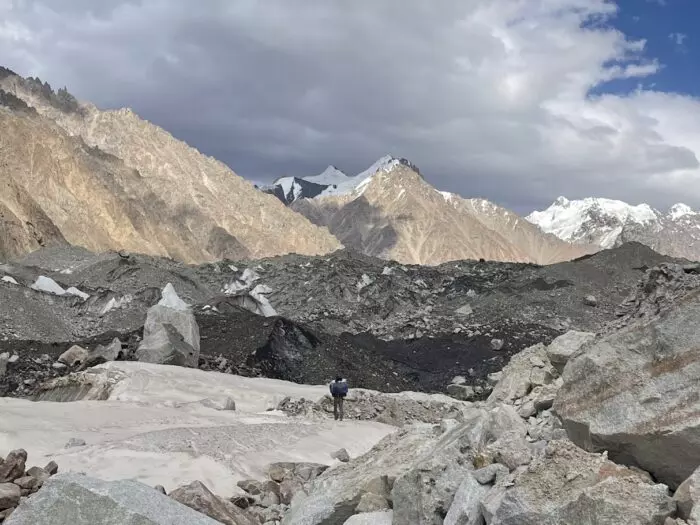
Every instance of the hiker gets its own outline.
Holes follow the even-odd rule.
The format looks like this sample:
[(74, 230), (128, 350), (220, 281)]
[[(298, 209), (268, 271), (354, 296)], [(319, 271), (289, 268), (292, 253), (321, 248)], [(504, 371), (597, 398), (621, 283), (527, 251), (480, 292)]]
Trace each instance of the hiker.
[(343, 421), (343, 407), (344, 399), (348, 392), (348, 385), (346, 380), (339, 376), (329, 384), (330, 392), (333, 398), (334, 406), (334, 416), (335, 420)]

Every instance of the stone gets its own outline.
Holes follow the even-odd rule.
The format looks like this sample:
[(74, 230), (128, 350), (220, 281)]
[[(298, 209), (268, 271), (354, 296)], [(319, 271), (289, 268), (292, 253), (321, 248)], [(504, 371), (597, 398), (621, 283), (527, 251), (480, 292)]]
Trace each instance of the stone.
[(9, 508), (0, 512), (0, 523), (3, 523), (3, 520), (7, 519), (13, 513), (15, 509), (14, 508)]
[(58, 361), (60, 363), (62, 363), (73, 368), (76, 368), (84, 363), (89, 354), (88, 350), (78, 345), (73, 345), (67, 350), (59, 356)]
[(347, 519), (342, 525), (393, 525), (393, 513), (390, 509), (389, 511), (376, 512), (356, 514)]
[(279, 483), (281, 482), (292, 473), (294, 468), (293, 464), (277, 463), (273, 463), (268, 468), (268, 475), (271, 480)]
[(21, 489), (16, 483), (0, 483), (0, 510), (4, 510), (15, 507), (19, 504), (21, 495)]
[(25, 476), (15, 480), (14, 483), (21, 489), (26, 489), (31, 490), (38, 487), (38, 481), (35, 477), (29, 476)]
[(27, 470), (26, 475), (35, 478), (37, 482), (37, 486), (40, 487), (51, 477), (46, 470), (35, 466)]
[(255, 496), (261, 494), (262, 483), (258, 481), (254, 480), (242, 480), (237, 483), (237, 486), (247, 493)]
[(536, 457), (528, 467), (519, 469), (509, 476), (496, 483), (481, 501), (480, 506), (481, 514), (489, 525), (589, 524), (604, 525), (659, 525), (675, 514), (675, 505), (668, 493), (668, 486), (661, 484), (654, 484), (633, 470), (614, 464), (603, 456), (585, 452), (569, 441), (556, 441), (548, 445), (546, 454)]
[(466, 317), (471, 315), (473, 312), (471, 305), (467, 304), (465, 304), (456, 310), (455, 313), (458, 315)]
[(163, 291), (161, 301), (148, 310), (144, 330), (143, 340), (137, 351), (138, 360), (145, 362), (193, 367), (198, 367), (200, 347), (200, 338), (199, 329), (192, 311), (177, 295), (172, 285), (168, 283)]
[(598, 301), (596, 297), (592, 295), (588, 295), (584, 297), (583, 302), (584, 304), (588, 306), (595, 307), (598, 305)]
[(351, 458), (350, 458), (349, 454), (346, 449), (342, 448), (332, 453), (331, 456), (334, 459), (336, 459), (341, 462), (345, 463), (349, 462)]
[(294, 497), (299, 493), (304, 492), (304, 488), (303, 484), (299, 481), (295, 480), (285, 479), (280, 483), (279, 488), (279, 499), (281, 504), (286, 505), (290, 505)]
[(558, 379), (556, 383), (540, 386), (536, 386), (528, 396), (528, 400), (532, 402), (537, 413), (538, 412), (551, 409), (561, 384), (560, 379)]
[(491, 342), (491, 348), (496, 351), (498, 351), (502, 349), (504, 345), (504, 341), (501, 339), (492, 339)]
[(685, 480), (678, 488), (674, 494), (673, 498), (677, 505), (679, 517), (687, 521), (692, 520), (700, 524), (700, 468), (697, 468), (690, 477)]
[[(534, 387), (551, 381), (557, 373), (548, 360), (545, 346), (541, 343), (528, 348), (513, 356), (507, 365), (503, 368), (501, 380), (495, 385), (488, 399), (489, 403), (511, 403), (528, 395)], [(545, 367), (534, 366), (531, 358), (536, 358), (544, 363)]]
[(56, 474), (58, 471), (58, 466), (54, 461), (50, 461), (44, 468), (43, 470), (51, 476)]
[(607, 450), (611, 459), (619, 463), (637, 466), (653, 475), (655, 479), (675, 489), (700, 465), (700, 399), (697, 392), (700, 379), (700, 336), (697, 325), (700, 314), (700, 289), (687, 295), (679, 304), (653, 319), (639, 321), (593, 342), (569, 361), (562, 376), (563, 382), (552, 409), (560, 417), (570, 439), (587, 451)]
[(63, 448), (72, 448), (86, 446), (86, 442), (82, 439), (78, 438), (71, 438), (66, 444)]
[(112, 342), (108, 345), (99, 345), (86, 356), (83, 368), (95, 366), (107, 362), (121, 360), (123, 356), (122, 344), (119, 338), (114, 338)]
[(470, 474), (482, 485), (490, 484), (508, 474), (509, 474), (509, 469), (503, 465), (498, 463), (495, 463), (477, 470)]
[(27, 452), (21, 448), (10, 452), (3, 463), (0, 466), (0, 483), (10, 483), (19, 478), (23, 477), (25, 473), (26, 462), (27, 458)]
[(585, 345), (596, 338), (595, 334), (587, 332), (573, 331), (569, 331), (553, 340), (546, 350), (550, 362), (560, 374), (569, 360), (569, 359)]
[(527, 419), (537, 414), (537, 410), (533, 401), (528, 400), (524, 404), (519, 407), (518, 413), (522, 418)]
[(319, 464), (315, 463), (299, 463), (295, 465), (294, 472), (295, 476), (304, 482), (309, 482), (316, 478), (328, 469), (328, 465)]
[(156, 485), (154, 488), (154, 489), (162, 494), (167, 495), (166, 489), (161, 485)]
[(488, 454), (498, 463), (503, 465), (512, 471), (521, 466), (529, 464), (532, 458), (532, 453), (522, 431), (517, 430), (515, 431), (508, 431), (504, 433), (495, 441), (487, 446)]
[(234, 399), (228, 396), (227, 397), (215, 398), (207, 398), (200, 401), (201, 405), (221, 411), (236, 411), (236, 404)]
[(358, 504), (355, 510), (359, 513), (363, 513), (384, 511), (390, 509), (390, 505), (385, 497), (369, 492), (362, 495)]
[(488, 383), (492, 386), (495, 386), (501, 379), (503, 374), (501, 370), (497, 372), (491, 373), (487, 375), (487, 379)]
[(477, 481), (472, 474), (467, 474), (461, 483), (457, 491), (446, 515), (444, 521), (444, 525), (482, 525), (483, 521), (480, 509), (480, 502), (490, 490), (490, 487), (485, 486)]
[(216, 521), (187, 507), (141, 483), (131, 480), (106, 482), (83, 475), (71, 473), (63, 473), (50, 478), (41, 490), (21, 503), (3, 525), (89, 525), (108, 524), (137, 525), (217, 525)]
[(255, 499), (248, 496), (235, 496), (230, 499), (231, 503), (242, 509), (248, 509), (255, 501)]
[(244, 511), (233, 504), (215, 495), (202, 483), (197, 480), (187, 485), (182, 486), (170, 492), (168, 497), (217, 521), (226, 525), (257, 525), (253, 518), (244, 513)]
[(473, 387), (469, 385), (459, 384), (451, 384), (447, 386), (447, 392), (450, 396), (460, 400), (467, 401), (473, 400), (475, 397), (475, 392)]

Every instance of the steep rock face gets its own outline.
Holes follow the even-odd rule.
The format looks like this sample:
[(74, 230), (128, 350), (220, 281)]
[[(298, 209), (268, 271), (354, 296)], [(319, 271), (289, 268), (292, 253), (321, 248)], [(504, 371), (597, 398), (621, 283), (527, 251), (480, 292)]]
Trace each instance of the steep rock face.
[(663, 254), (697, 260), (700, 259), (700, 213), (681, 203), (674, 205), (665, 213), (655, 209), (646, 204), (632, 205), (616, 200), (600, 198), (588, 198), (580, 200), (569, 200), (560, 196), (550, 207), (542, 211), (536, 211), (528, 216), (527, 220), (562, 239), (570, 242), (591, 244), (606, 248), (611, 248), (629, 242), (640, 242)]
[[(65, 140), (67, 135), (80, 138), (90, 147), (83, 147), (92, 159), (103, 159), (105, 152), (123, 161), (122, 169), (111, 169), (108, 177), (93, 176), (90, 180), (73, 181), (68, 176), (66, 166), (79, 162), (69, 148), (46, 157), (54, 162), (52, 170), (34, 174), (36, 181), (48, 190), (53, 185), (61, 187), (70, 196), (56, 201), (65, 207), (59, 211), (49, 203), (42, 203), (42, 209), (55, 222), (63, 215), (69, 215), (85, 229), (94, 230), (91, 241), (76, 242), (83, 236), (60, 228), (67, 240), (92, 249), (133, 249), (151, 254), (166, 255), (190, 262), (224, 258), (261, 257), (288, 253), (321, 254), (337, 249), (341, 245), (325, 230), (314, 226), (305, 219), (289, 210), (277, 199), (256, 190), (250, 183), (239, 177), (223, 164), (198, 152), (160, 128), (140, 118), (128, 109), (101, 111), (89, 104), (79, 104), (67, 94), (58, 95), (36, 83), (11, 74), (0, 75), (0, 88), (23, 100), (45, 118), (41, 125), (52, 129), (42, 134), (43, 139)], [(31, 140), (27, 143), (10, 133), (3, 150), (20, 157), (16, 152), (23, 147), (42, 148), (43, 141)], [(104, 196), (84, 191), (97, 183), (93, 178), (105, 185), (113, 185), (125, 194)], [(152, 212), (146, 213), (123, 213), (134, 201), (147, 203)], [(157, 236), (144, 236), (142, 241), (131, 230), (154, 230), (163, 229)], [(100, 213), (96, 220), (75, 220), (81, 214)], [(135, 224), (114, 226), (132, 216)], [(99, 229), (114, 229), (111, 236), (100, 235)], [(25, 120), (24, 116), (13, 112), (14, 120)], [(23, 171), (35, 172), (34, 163)], [(25, 126), (24, 122), (16, 122), (14, 126)]]
[(482, 201), (477, 202), (467, 201), (455, 195), (436, 191), (409, 165), (399, 163), (364, 179), (350, 194), (295, 201), (291, 207), (316, 224), (326, 226), (346, 246), (366, 254), (406, 263), (423, 264), (438, 264), (453, 260), (485, 258), (489, 260), (548, 263), (575, 258), (588, 252), (584, 247), (572, 246), (542, 232), (509, 213), (504, 214), (493, 204), (485, 214)]
[(697, 390), (700, 377), (700, 350), (697, 327), (700, 316), (700, 292), (694, 291), (680, 301), (676, 307), (649, 321), (638, 322), (599, 340), (590, 343), (572, 357), (564, 369), (563, 377), (564, 383), (554, 404), (554, 409), (561, 418), (570, 438), (578, 445), (588, 450), (607, 450), (613, 460), (642, 467), (668, 486), (676, 487), (690, 476), (700, 462), (700, 397)]

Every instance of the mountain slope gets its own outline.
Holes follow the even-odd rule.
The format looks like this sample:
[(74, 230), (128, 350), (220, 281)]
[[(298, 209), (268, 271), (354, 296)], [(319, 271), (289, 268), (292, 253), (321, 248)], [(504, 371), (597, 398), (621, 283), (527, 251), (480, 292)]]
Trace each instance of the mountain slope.
[[(170, 256), (189, 262), (212, 260), (224, 257), (263, 257), (286, 253), (323, 254), (339, 248), (340, 244), (328, 231), (317, 227), (284, 206), (278, 199), (260, 192), (222, 163), (203, 155), (160, 128), (140, 118), (130, 110), (102, 111), (89, 104), (80, 104), (62, 89), (56, 94), (48, 86), (33, 79), (24, 79), (4, 69), (0, 73), (0, 88), (24, 101), (42, 117), (68, 136), (80, 137), (88, 149), (100, 148), (90, 158), (97, 158), (102, 151), (122, 160), (125, 169), (115, 170), (110, 182), (126, 191), (117, 200), (124, 205), (124, 199), (147, 202), (153, 211), (141, 218), (137, 212), (133, 219), (143, 231), (160, 231), (159, 236), (133, 242), (145, 253)], [(90, 214), (89, 210), (100, 210), (95, 224), (85, 223), (86, 228), (94, 226), (95, 230), (120, 222), (121, 218), (111, 199), (104, 201), (83, 191), (84, 187), (71, 187), (72, 179), (62, 181), (80, 213)], [(97, 234), (91, 236), (101, 249), (124, 249), (131, 233), (125, 233), (123, 238), (109, 235), (97, 242)], [(65, 212), (53, 208), (51, 203), (44, 203), (43, 210), (54, 222)], [(44, 173), (47, 184), (52, 184), (51, 176), (59, 176), (66, 163), (58, 163), (54, 171)], [(80, 243), (80, 236), (63, 233), (69, 241), (94, 249), (99, 247)], [(7, 150), (21, 149), (22, 143), (10, 140), (4, 144)], [(139, 183), (127, 182), (127, 174), (135, 171)], [(67, 164), (73, 161), (66, 150), (64, 156)], [(47, 131), (50, 124), (42, 124)]]
[(455, 195), (436, 191), (409, 164), (397, 163), (364, 179), (350, 194), (297, 200), (291, 206), (316, 224), (326, 226), (345, 246), (366, 254), (407, 263), (434, 265), (453, 260), (484, 258), (490, 260), (545, 263), (571, 259), (590, 251), (583, 247), (570, 245), (550, 235), (545, 234), (513, 214), (484, 201), (468, 201)]
[(663, 254), (697, 260), (700, 259), (700, 214), (684, 204), (675, 204), (666, 214), (645, 204), (634, 206), (621, 201), (599, 198), (589, 198), (571, 201), (560, 196), (547, 210), (534, 212), (528, 216), (527, 220), (564, 240), (576, 243), (588, 243), (597, 245), (603, 248), (610, 248), (629, 242), (640, 242)]

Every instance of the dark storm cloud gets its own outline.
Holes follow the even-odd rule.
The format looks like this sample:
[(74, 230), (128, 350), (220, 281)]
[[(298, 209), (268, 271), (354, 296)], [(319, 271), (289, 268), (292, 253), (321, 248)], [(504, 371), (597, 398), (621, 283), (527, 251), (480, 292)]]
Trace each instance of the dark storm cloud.
[[(222, 159), (241, 175), (264, 181), (284, 174), (313, 175), (332, 163), (352, 174), (387, 153), (410, 158), (435, 186), (467, 196), (483, 196), (522, 211), (543, 205), (561, 193), (571, 196), (600, 195), (665, 205), (681, 196), (700, 205), (700, 190), (689, 196), (685, 186), (697, 177), (697, 124), (677, 132), (669, 124), (681, 113), (700, 116), (700, 109), (693, 100), (676, 100), (662, 93), (636, 93), (629, 96), (586, 97), (590, 88), (610, 78), (652, 75), (658, 66), (639, 59), (641, 46), (612, 31), (579, 29), (588, 16), (611, 14), (611, 5), (601, 0), (554, 0), (526, 2), (515, 0), (444, 1), (440, 3), (393, 1), (317, 2), (309, 0), (213, 0), (199, 4), (180, 0), (103, 1), (73, 0), (0, 1), (0, 62), (59, 86), (66, 85), (80, 97), (103, 107), (128, 106), (201, 150)], [(614, 71), (603, 65), (616, 62)]]

